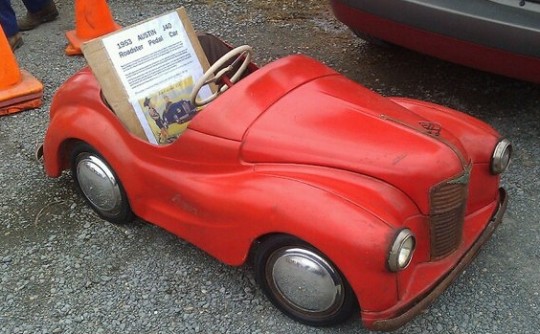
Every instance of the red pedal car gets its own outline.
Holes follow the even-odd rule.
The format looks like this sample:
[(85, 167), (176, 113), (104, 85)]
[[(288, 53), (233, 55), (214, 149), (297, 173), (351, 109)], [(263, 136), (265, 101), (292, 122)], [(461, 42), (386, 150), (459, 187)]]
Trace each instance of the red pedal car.
[(367, 329), (390, 330), (401, 326), (426, 307), (464, 270), (501, 221), (507, 202), (505, 192), (499, 185), (500, 176), (510, 161), (511, 143), (484, 123), (465, 114), (437, 105), (411, 99), (382, 97), (306, 56), (294, 55), (258, 68), (252, 64), (239, 68), (245, 75), (234, 84), (226, 78), (229, 89), (215, 96), (191, 121), (181, 136), (173, 143), (162, 146), (153, 145), (130, 134), (103, 100), (98, 83), (89, 68), (83, 69), (67, 81), (57, 92), (51, 107), (50, 122), (44, 141), (44, 163), (47, 176), (56, 177), (69, 168), (87, 202), (104, 219), (117, 223), (130, 221), (136, 216), (161, 227), (199, 247), (224, 263), (237, 266), (252, 258), (257, 280), (271, 301), (286, 314), (306, 324), (320, 326), (338, 324), (358, 311)]

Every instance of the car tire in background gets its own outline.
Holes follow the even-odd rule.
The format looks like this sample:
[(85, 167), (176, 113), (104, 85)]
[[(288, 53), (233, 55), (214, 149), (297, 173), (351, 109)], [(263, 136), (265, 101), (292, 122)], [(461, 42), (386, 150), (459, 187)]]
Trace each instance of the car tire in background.
[(256, 250), (254, 259), (255, 273), (255, 278), (272, 303), (290, 317), (305, 324), (313, 326), (329, 326), (341, 323), (349, 318), (357, 308), (357, 304), (355, 295), (345, 278), (332, 262), (316, 249), (310, 245), (294, 237), (286, 235), (272, 236), (261, 243)]
[(89, 145), (80, 141), (73, 147), (71, 158), (71, 171), (74, 179), (80, 192), (86, 201), (99, 216), (108, 221), (116, 224), (127, 223), (133, 220), (134, 216), (132, 211), (125, 191), (118, 177), (107, 161), (94, 149)]

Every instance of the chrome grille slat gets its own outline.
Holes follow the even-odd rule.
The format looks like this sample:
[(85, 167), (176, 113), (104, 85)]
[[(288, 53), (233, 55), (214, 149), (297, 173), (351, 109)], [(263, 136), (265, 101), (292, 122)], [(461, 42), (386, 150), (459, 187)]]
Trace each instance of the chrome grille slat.
[(445, 257), (457, 248), (461, 242), (467, 194), (467, 184), (453, 182), (450, 180), (433, 188), (430, 195), (430, 220), (431, 242), (431, 259), (436, 260)]

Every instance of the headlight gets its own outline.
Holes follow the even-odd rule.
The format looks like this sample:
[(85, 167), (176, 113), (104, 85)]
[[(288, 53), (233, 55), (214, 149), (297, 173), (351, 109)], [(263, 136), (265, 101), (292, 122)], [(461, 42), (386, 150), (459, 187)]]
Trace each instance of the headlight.
[(388, 258), (388, 266), (391, 271), (396, 272), (400, 270), (404, 269), (408, 266), (412, 259), (415, 247), (415, 239), (412, 233), (409, 229), (402, 229), (397, 235), (392, 245)]
[(496, 175), (501, 173), (505, 171), (509, 164), (511, 159), (512, 151), (512, 145), (508, 139), (501, 139), (497, 144), (493, 153), (491, 161), (491, 173)]

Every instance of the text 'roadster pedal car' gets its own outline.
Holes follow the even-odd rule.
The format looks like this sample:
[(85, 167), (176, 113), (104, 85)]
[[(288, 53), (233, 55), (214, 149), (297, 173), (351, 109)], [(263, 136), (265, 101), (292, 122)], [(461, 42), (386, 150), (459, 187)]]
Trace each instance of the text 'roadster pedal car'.
[(224, 77), (229, 89), (222, 89), (208, 101), (191, 101), (195, 104), (205, 104), (176, 141), (164, 146), (152, 145), (131, 135), (103, 100), (98, 83), (89, 68), (83, 69), (67, 81), (57, 92), (50, 111), (50, 124), (44, 140), (44, 163), (47, 176), (59, 177), (63, 170), (70, 169), (87, 202), (104, 219), (117, 223), (129, 221), (135, 216), (157, 225), (186, 240), (227, 264), (240, 265), (253, 258), (256, 279), (271, 301), (286, 314), (306, 324), (318, 326), (338, 324), (358, 311), (366, 328), (388, 331), (399, 327), (421, 311), (461, 273), (501, 221), (506, 205), (506, 194), (499, 186), (500, 176), (510, 161), (511, 144), (488, 125), (470, 116), (438, 105), (405, 98), (385, 98), (374, 93), (311, 58), (295, 54), (259, 68), (242, 66), (243, 78), (234, 83)]

